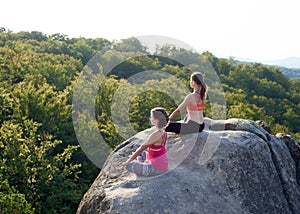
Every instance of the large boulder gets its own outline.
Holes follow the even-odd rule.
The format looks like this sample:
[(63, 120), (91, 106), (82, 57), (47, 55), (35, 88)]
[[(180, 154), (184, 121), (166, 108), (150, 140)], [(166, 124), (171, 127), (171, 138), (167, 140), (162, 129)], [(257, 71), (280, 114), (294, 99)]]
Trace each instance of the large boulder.
[(296, 164), (285, 143), (278, 137), (273, 136), (255, 122), (246, 120), (236, 119), (217, 121), (206, 119), (206, 129), (200, 133), (179, 136), (172, 134), (168, 134), (168, 155), (170, 163), (168, 172), (155, 177), (139, 177), (125, 170), (117, 172), (116, 167), (124, 161), (145, 139), (153, 130), (149, 129), (137, 134), (119, 146), (108, 158), (101, 172), (81, 201), (77, 213), (125, 213), (129, 214), (140, 213), (235, 213), (300, 213), (300, 188), (297, 183), (296, 172)]

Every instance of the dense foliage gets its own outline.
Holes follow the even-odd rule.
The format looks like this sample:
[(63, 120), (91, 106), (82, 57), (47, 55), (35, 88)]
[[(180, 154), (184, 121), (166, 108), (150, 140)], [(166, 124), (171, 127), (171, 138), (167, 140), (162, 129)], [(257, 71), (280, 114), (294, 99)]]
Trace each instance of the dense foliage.
[[(100, 170), (88, 159), (79, 147), (72, 123), (72, 99), (74, 85), (84, 67), (95, 54), (102, 50), (102, 57), (108, 62), (122, 62), (112, 69), (100, 86), (95, 101), (95, 110), (98, 129), (108, 145), (113, 149), (124, 140), (124, 135), (118, 132), (131, 133), (133, 128), (137, 132), (149, 127), (149, 112), (152, 107), (163, 106), (171, 113), (184, 96), (179, 93), (174, 95), (161, 90), (162, 86), (166, 88), (179, 88), (176, 83), (158, 76), (145, 82), (142, 89), (130, 84), (128, 78), (143, 71), (163, 71), (175, 76), (188, 88), (191, 69), (200, 69), (192, 63), (204, 57), (210, 62), (220, 77), (225, 92), (227, 118), (235, 117), (254, 120), (263, 119), (268, 123), (274, 133), (285, 132), (293, 135), (300, 141), (300, 83), (287, 77), (277, 67), (267, 67), (258, 63), (240, 64), (231, 59), (220, 59), (205, 51), (202, 55), (186, 50), (179, 50), (171, 46), (158, 47), (155, 55), (149, 55), (147, 48), (134, 38), (111, 42), (105, 39), (69, 38), (61, 34), (47, 35), (40, 32), (24, 32), (14, 33), (1, 27), (0, 32), (0, 104), (1, 108), (0, 123), (0, 213), (75, 213), (79, 202)], [(132, 128), (116, 124), (113, 119), (121, 120), (128, 117)], [(175, 61), (165, 57), (158, 57), (161, 53), (174, 59), (182, 59), (189, 68)], [(209, 100), (205, 110), (205, 115), (212, 118)], [(121, 109), (126, 100), (130, 100), (129, 109)], [(114, 96), (117, 92), (121, 93), (121, 97)], [(141, 56), (135, 57), (139, 52)], [(116, 116), (114, 110), (118, 112)]]

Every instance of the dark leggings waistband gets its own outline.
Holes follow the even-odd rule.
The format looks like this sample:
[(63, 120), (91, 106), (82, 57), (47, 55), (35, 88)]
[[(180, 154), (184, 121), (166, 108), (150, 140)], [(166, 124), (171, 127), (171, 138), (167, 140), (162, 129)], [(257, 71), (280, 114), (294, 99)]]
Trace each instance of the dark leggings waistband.
[(166, 128), (165, 130), (168, 132), (173, 132), (179, 134), (186, 134), (195, 133), (203, 131), (205, 125), (203, 124), (205, 123), (200, 124), (194, 121), (190, 120), (186, 121), (188, 122), (170, 122)]

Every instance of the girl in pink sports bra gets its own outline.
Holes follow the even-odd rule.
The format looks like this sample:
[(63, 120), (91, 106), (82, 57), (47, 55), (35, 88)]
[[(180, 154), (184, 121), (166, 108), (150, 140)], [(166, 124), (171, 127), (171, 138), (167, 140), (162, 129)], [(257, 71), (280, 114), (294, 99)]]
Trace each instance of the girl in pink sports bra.
[[(128, 171), (135, 173), (136, 175), (149, 176), (157, 175), (164, 172), (168, 169), (168, 160), (166, 152), (166, 147), (165, 149), (167, 138), (167, 134), (163, 128), (169, 123), (169, 118), (165, 109), (158, 107), (160, 108), (155, 108), (151, 110), (151, 124), (156, 127), (156, 131), (151, 134), (148, 138), (131, 156), (126, 162), (120, 165), (117, 169), (122, 170), (125, 166)], [(147, 148), (147, 158), (145, 158), (145, 151)], [(136, 161), (137, 157), (141, 161)]]
[(165, 130), (168, 132), (173, 132), (177, 134), (188, 134), (197, 132), (201, 132), (204, 128), (204, 118), (203, 114), (204, 104), (207, 94), (207, 86), (203, 80), (203, 76), (201, 72), (194, 72), (191, 76), (190, 81), (190, 85), (194, 92), (187, 95), (184, 100), (170, 116), (170, 120), (172, 120), (182, 111), (186, 108), (188, 113), (188, 122), (170, 122)]

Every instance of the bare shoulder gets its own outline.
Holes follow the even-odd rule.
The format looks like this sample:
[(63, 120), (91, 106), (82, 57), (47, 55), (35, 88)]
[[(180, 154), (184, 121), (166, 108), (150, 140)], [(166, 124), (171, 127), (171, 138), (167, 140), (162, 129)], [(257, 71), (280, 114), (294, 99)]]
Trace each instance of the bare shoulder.
[(194, 98), (192, 97), (195, 96), (191, 93), (187, 95), (185, 99), (188, 101)]
[(154, 132), (148, 136), (147, 140), (144, 142), (142, 146), (146, 147), (156, 143), (158, 140), (159, 142), (160, 137), (161, 137), (158, 131), (156, 131)]
[(196, 100), (200, 97), (196, 95), (197, 94), (191, 93), (188, 95), (187, 101), (190, 103), (195, 103), (193, 102), (198, 101)]
[(158, 130), (154, 132), (150, 135), (150, 139), (151, 138), (154, 140), (160, 140), (158, 139), (162, 136), (161, 135)]

